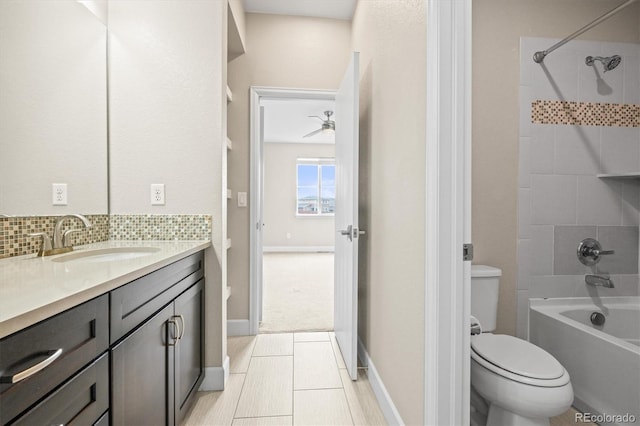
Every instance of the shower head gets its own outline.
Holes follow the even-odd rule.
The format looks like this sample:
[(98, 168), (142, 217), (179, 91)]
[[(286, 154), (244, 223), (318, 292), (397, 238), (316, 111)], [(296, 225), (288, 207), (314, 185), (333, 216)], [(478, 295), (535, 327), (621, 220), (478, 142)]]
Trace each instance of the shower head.
[(597, 56), (593, 57), (588, 55), (585, 60), (586, 65), (592, 66), (595, 60), (600, 61), (603, 65), (605, 72), (612, 70), (620, 64), (622, 60), (621, 56), (616, 55), (609, 57), (603, 57)]

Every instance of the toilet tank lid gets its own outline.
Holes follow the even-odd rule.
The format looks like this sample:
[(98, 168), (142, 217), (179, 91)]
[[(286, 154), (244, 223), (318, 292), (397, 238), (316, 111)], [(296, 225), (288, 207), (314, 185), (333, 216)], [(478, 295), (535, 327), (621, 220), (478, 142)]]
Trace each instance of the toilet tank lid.
[(501, 269), (485, 265), (471, 265), (471, 278), (482, 277), (500, 277), (502, 273)]

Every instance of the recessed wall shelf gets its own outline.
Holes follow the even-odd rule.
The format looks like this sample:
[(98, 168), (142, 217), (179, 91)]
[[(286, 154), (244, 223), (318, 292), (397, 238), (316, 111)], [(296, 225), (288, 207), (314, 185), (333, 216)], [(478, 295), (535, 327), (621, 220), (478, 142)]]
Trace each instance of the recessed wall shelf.
[(227, 136), (226, 140), (227, 148), (228, 150), (232, 150), (233, 148), (233, 144), (231, 140)]
[(628, 179), (640, 179), (640, 172), (628, 172), (626, 173), (620, 173), (598, 174), (597, 177), (599, 178), (607, 178)]
[(226, 92), (227, 102), (232, 102), (233, 98), (233, 94), (232, 94), (231, 90), (227, 84), (226, 88)]

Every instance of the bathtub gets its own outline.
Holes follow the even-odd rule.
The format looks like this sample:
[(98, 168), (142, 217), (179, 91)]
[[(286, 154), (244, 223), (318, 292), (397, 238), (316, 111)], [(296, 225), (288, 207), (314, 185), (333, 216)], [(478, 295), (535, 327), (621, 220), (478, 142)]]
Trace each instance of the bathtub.
[[(593, 414), (601, 425), (640, 424), (640, 297), (603, 297), (594, 299), (587, 297), (583, 298), (531, 299), (529, 313), (529, 340), (552, 354), (569, 372), (575, 395), (574, 406), (580, 411)], [(590, 317), (593, 312), (604, 313), (605, 323), (600, 326), (592, 325)]]

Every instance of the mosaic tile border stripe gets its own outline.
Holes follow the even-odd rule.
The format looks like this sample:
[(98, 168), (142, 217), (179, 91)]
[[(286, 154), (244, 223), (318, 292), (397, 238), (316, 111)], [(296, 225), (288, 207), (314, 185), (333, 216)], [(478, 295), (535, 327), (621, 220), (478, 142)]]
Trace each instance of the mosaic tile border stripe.
[(554, 124), (577, 125), (596, 126), (619, 127), (640, 127), (640, 105), (630, 104), (619, 104), (584, 102), (556, 101), (536, 100), (532, 102), (531, 115), (531, 122), (538, 124)]
[[(10, 257), (31, 254), (38, 252), (42, 241), (39, 237), (28, 237), (27, 233), (45, 232), (51, 236), (53, 234), (55, 222), (59, 216), (18, 216), (14, 217), (0, 217), (0, 259)], [(88, 229), (70, 236), (72, 245), (79, 245), (109, 240), (109, 215), (85, 215), (91, 222), (93, 226)], [(68, 219), (63, 226), (63, 230), (78, 228), (78, 224)]]
[(110, 240), (210, 240), (212, 229), (212, 215), (110, 215)]

